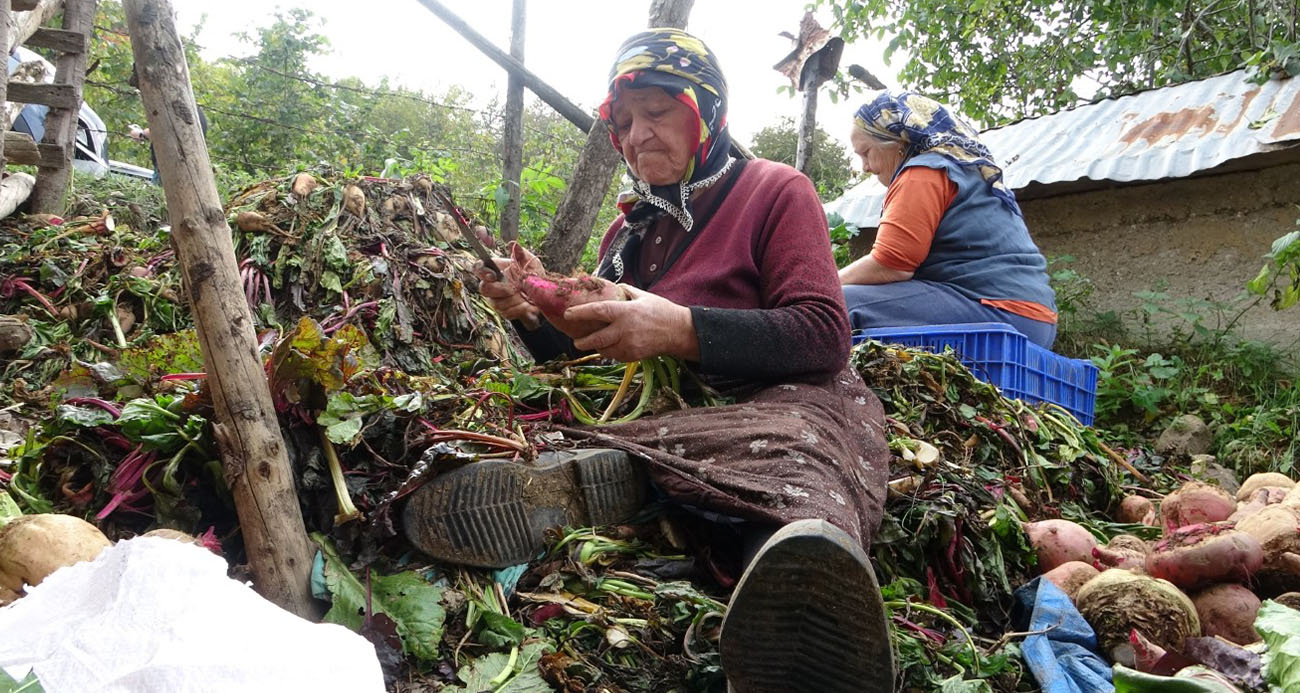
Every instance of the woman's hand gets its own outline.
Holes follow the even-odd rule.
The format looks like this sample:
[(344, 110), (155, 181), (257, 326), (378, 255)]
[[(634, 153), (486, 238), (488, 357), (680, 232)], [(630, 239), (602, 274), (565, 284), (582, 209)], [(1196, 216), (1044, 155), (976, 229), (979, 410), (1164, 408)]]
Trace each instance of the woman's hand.
[(699, 346), (690, 309), (656, 295), (625, 285), (621, 285), (629, 299), (622, 301), (601, 301), (572, 307), (566, 310), (564, 317), (570, 320), (588, 320), (606, 322), (606, 326), (574, 342), (577, 349), (597, 351), (603, 356), (625, 362), (636, 361), (655, 356), (668, 355), (694, 361), (699, 360)]
[[(537, 307), (527, 302), (519, 291), (509, 282), (497, 279), (495, 275), (481, 263), (473, 269), (480, 282), (479, 293), (488, 299), (493, 309), (506, 319), (520, 321), (530, 330), (535, 329), (540, 325), (541, 313)], [(513, 261), (505, 258), (494, 258), (495, 264), (504, 274)]]

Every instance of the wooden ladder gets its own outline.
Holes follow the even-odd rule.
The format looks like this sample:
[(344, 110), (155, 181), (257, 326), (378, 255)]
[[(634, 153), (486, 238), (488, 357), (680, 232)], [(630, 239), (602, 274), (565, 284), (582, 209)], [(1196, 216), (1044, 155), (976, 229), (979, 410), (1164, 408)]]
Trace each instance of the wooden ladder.
[[(41, 141), (33, 146), (30, 138), (20, 133), (5, 132), (2, 153), (10, 163), (37, 165), (38, 171), (30, 199), (31, 212), (61, 213), (71, 176), (79, 111), (82, 103), (82, 91), (97, 0), (63, 0), (62, 28), (39, 27), (24, 43), (29, 48), (48, 48), (56, 53), (54, 83), (44, 85), (9, 80), (0, 99), (15, 102), (46, 105), (49, 109), (44, 122), (44, 134)], [(17, 11), (35, 10), (43, 4), (41, 0), (0, 0), (0, 16), (7, 20), (8, 10)], [(0, 127), (8, 128), (9, 123), (1, 123)]]

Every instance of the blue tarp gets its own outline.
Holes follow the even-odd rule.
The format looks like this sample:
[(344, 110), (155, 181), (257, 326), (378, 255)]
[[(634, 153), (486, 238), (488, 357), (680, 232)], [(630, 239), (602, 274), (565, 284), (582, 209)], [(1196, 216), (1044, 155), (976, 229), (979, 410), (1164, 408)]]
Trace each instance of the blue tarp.
[(1111, 681), (1111, 667), (1098, 653), (1098, 646), (1094, 630), (1079, 613), (1065, 593), (1049, 581), (1039, 576), (1016, 591), (1012, 617), (1014, 627), (1021, 631), (1037, 633), (1027, 637), (1022, 644), (1022, 654), (1044, 693), (1112, 693), (1115, 689)]

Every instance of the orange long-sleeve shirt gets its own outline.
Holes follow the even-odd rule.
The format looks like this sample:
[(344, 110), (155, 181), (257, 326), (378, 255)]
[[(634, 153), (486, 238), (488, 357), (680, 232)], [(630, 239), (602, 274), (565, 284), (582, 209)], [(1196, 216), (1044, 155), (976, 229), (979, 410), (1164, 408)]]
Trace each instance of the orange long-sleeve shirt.
[[(957, 195), (957, 188), (944, 171), (917, 165), (902, 170), (888, 188), (876, 239), (870, 254), (876, 261), (891, 269), (913, 273), (927, 258), (939, 223)], [(1057, 322), (1057, 314), (1046, 306), (1032, 301), (980, 299), (983, 304), (1038, 321), (1053, 323)]]

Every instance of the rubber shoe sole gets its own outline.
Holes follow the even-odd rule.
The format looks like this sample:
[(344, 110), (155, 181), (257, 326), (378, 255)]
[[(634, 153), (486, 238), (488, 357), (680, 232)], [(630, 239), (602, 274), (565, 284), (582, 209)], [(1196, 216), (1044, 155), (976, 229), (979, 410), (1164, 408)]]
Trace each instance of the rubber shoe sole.
[(821, 520), (800, 520), (778, 530), (759, 551), (736, 586), (723, 626), (720, 644), (721, 663), (731, 691), (738, 693), (892, 693), (895, 673), (890, 633), (877, 581), (864, 550), (847, 533)]
[(545, 530), (567, 526), (593, 526), (619, 522), (636, 513), (644, 505), (647, 485), (644, 469), (621, 450), (593, 449), (547, 456), (534, 465), (498, 460), (479, 461), (435, 477), (413, 493), (403, 511), (403, 527), (408, 540), (423, 553), (448, 563), (489, 568), (500, 568), (524, 563), (536, 557), (543, 546)]

